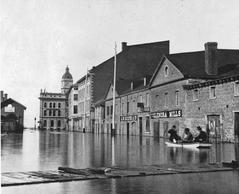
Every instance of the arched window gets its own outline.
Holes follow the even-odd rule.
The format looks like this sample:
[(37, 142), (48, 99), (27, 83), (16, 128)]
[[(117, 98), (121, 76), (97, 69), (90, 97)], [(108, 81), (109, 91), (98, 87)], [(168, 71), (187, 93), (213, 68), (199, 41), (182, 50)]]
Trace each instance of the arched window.
[(58, 103), (58, 108), (61, 108), (61, 103)]
[(53, 112), (53, 116), (57, 116), (56, 115), (55, 113), (56, 113), (54, 109)]
[(58, 120), (58, 127), (61, 127), (61, 120)]
[(54, 102), (53, 104), (53, 108), (55, 108), (56, 104)]
[(58, 114), (58, 116), (61, 116), (61, 111), (59, 109)]
[(50, 103), (50, 108), (52, 108), (52, 103)]
[(45, 101), (44, 106), (44, 108), (47, 108), (47, 103)]
[(51, 127), (54, 127), (54, 120), (51, 120)]
[(49, 116), (52, 116), (52, 110), (49, 110)]
[(44, 110), (44, 116), (47, 116), (47, 110)]

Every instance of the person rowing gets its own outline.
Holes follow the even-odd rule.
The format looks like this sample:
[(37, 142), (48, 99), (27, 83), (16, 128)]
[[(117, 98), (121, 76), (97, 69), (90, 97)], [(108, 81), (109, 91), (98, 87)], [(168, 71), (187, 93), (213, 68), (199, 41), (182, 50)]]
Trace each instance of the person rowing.
[(197, 129), (199, 133), (198, 136), (195, 137), (194, 142), (208, 142), (208, 140), (207, 133), (201, 130), (203, 129), (199, 126), (198, 125)]
[(174, 124), (172, 127), (168, 132), (170, 135), (169, 139), (170, 141), (175, 143), (179, 141), (180, 139), (181, 141), (181, 137), (177, 134), (176, 127)]
[(189, 128), (185, 128), (184, 133), (182, 140), (184, 140), (181, 142), (186, 143), (192, 143), (193, 141), (193, 137), (192, 133), (191, 133)]

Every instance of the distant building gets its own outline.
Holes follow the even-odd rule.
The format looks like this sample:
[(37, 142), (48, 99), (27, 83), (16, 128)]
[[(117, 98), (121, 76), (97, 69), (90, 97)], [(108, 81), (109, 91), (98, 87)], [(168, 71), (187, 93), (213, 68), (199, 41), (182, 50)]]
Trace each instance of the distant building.
[(1, 132), (22, 132), (24, 128), (24, 110), (26, 110), (26, 107), (18, 102), (12, 99), (13, 98), (8, 98), (7, 94), (3, 94), (5, 93), (2, 91), (1, 92)]
[(67, 124), (68, 111), (67, 106), (68, 106), (67, 101), (66, 94), (69, 90), (72, 85), (73, 81), (72, 75), (70, 74), (68, 66), (67, 65), (64, 75), (62, 76), (61, 85), (61, 93), (51, 93), (44, 91), (46, 90), (41, 90), (39, 100), (40, 98), (40, 113), (39, 126), (41, 129), (45, 129), (60, 130), (67, 129), (68, 125)]

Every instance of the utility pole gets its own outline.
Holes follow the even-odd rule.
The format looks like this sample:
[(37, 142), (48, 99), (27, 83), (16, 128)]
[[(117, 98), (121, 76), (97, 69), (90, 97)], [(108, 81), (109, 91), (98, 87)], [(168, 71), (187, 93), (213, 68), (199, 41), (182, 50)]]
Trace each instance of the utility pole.
[(112, 121), (112, 129), (111, 134), (114, 135), (116, 134), (115, 123), (115, 101), (116, 85), (116, 66), (117, 60), (116, 62), (117, 49), (117, 45), (115, 41), (115, 47), (114, 51), (115, 49), (114, 53), (115, 51), (114, 56), (114, 73), (113, 88), (113, 106)]

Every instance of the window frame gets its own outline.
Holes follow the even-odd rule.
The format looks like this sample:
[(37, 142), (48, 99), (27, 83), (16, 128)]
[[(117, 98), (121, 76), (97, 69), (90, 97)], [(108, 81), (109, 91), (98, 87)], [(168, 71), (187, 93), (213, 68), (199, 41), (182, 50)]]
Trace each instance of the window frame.
[[(209, 99), (216, 99), (216, 86), (210, 86), (209, 89)], [(214, 87), (214, 94), (212, 97), (212, 93)]]
[[(199, 99), (199, 90), (198, 89), (194, 89), (193, 92), (193, 101), (198, 101)], [(197, 94), (196, 96), (196, 92), (197, 90)]]
[(235, 81), (234, 84), (234, 96), (239, 96), (239, 81)]

